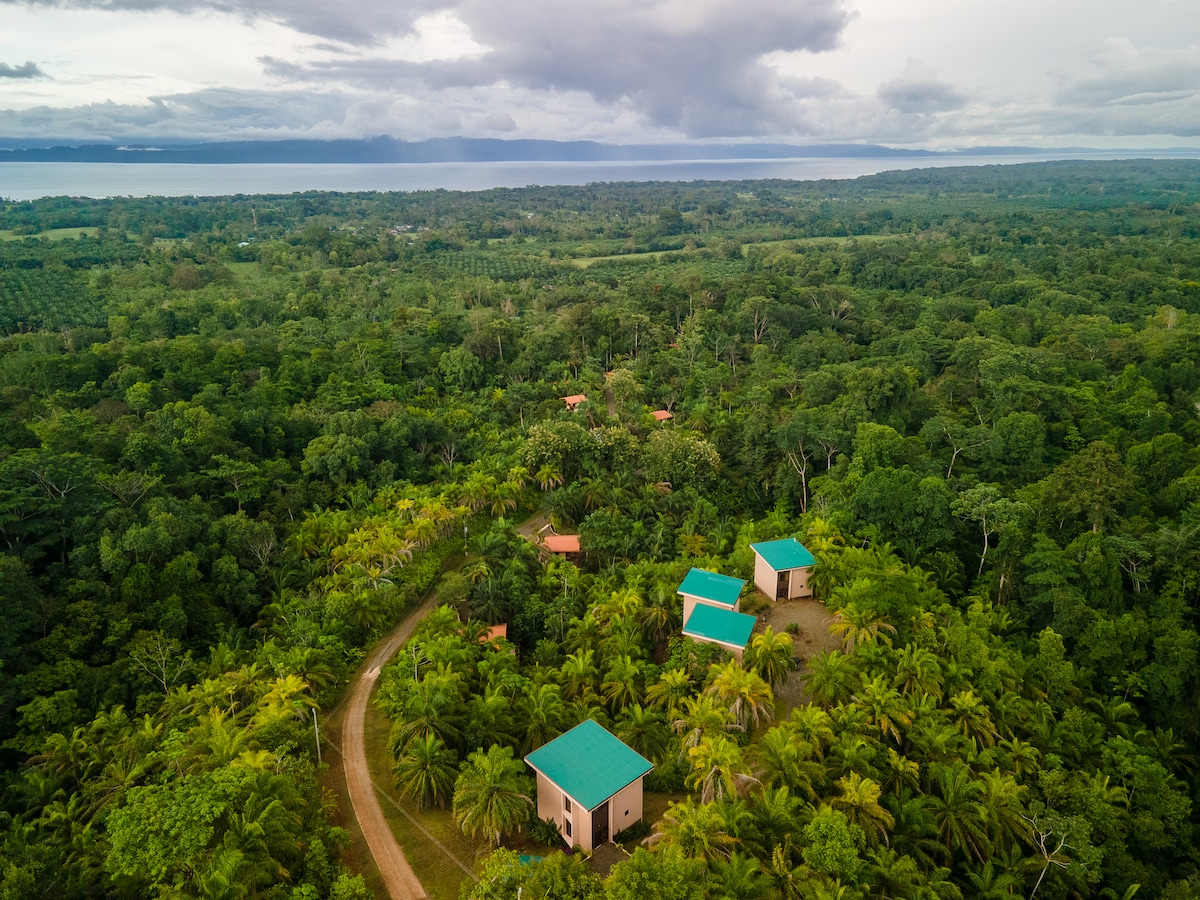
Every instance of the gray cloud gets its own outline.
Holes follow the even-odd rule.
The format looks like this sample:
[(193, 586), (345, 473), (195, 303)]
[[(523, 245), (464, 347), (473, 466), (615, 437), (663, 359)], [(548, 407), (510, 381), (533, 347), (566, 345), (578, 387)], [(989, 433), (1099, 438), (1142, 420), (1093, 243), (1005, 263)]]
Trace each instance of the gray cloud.
[(316, 94), (294, 91), (250, 91), (230, 89), (215, 89), (154, 98), (147, 104), (96, 103), (66, 108), (44, 106), (20, 110), (0, 110), (0, 132), (8, 136), (77, 141), (82, 135), (94, 141), (143, 139), (147, 136), (193, 140), (231, 138), (264, 139), (305, 135), (317, 138), (343, 136), (342, 125), (349, 102), (341, 94)]
[(28, 79), (40, 77), (46, 77), (45, 73), (32, 61), (28, 61), (22, 65), (15, 67), (0, 61), (0, 78), (17, 79)]
[(597, 102), (632, 109), (651, 127), (680, 130), (694, 137), (755, 135), (796, 131), (806, 127), (797, 105), (817, 83), (781, 82), (761, 59), (774, 51), (819, 51), (832, 48), (851, 17), (841, 0), (802, 0), (781, 5), (773, 0), (693, 0), (685, 5), (675, 0), (578, 0), (571, 4), (548, 4), (540, 0), (509, 0), (503, 3), (463, 0), (452, 10), (486, 52), (457, 59), (418, 63), (368, 56), (301, 63), (273, 59), (263, 61), (276, 77), (315, 82), (338, 81), (373, 90), (413, 85), (435, 90), (458, 87), (504, 85), (536, 91), (585, 93)]
[(121, 12), (171, 11), (185, 14), (200, 13), (227, 13), (249, 20), (266, 20), (286, 25), (306, 34), (359, 46), (373, 46), (390, 37), (410, 33), (417, 18), (448, 6), (441, 0), (406, 0), (402, 3), (376, 2), (369, 0), (353, 0), (347, 3), (331, 3), (324, 0), (0, 0), (0, 5), (21, 5)]
[(517, 128), (517, 124), (513, 117), (507, 113), (492, 113), (485, 118), (484, 123), (484, 127), (490, 131), (505, 132), (514, 132)]
[(958, 109), (967, 103), (966, 95), (938, 77), (935, 71), (919, 60), (909, 58), (903, 71), (899, 76), (882, 84), (877, 91), (877, 96), (891, 108), (907, 114), (926, 115)]
[(1200, 52), (1195, 48), (1180, 50), (1167, 50), (1159, 48), (1136, 48), (1127, 40), (1113, 40), (1106, 43), (1090, 55), (1086, 69), (1055, 73), (1060, 86), (1056, 99), (1061, 104), (1071, 106), (1085, 105), (1094, 107), (1118, 104), (1143, 105), (1162, 102), (1171, 103), (1197, 94), (1200, 90)]

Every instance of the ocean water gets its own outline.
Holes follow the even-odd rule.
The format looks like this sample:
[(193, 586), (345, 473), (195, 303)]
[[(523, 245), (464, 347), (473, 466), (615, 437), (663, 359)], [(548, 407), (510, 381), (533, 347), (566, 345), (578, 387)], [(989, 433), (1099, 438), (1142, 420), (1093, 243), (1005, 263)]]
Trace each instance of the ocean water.
[(119, 163), (0, 163), (0, 199), (27, 200), (53, 196), (91, 197), (220, 196), (239, 194), (286, 194), (305, 191), (382, 192), (442, 189), (472, 191), (501, 187), (543, 186), (619, 182), (765, 179), (847, 179), (886, 171), (949, 166), (1011, 164), (1067, 159), (1109, 159), (1159, 156), (1177, 158), (1181, 154), (1080, 152), (1050, 152), (1025, 155), (895, 158), (814, 158), (765, 160), (576, 162), (494, 162), (387, 164), (234, 164), (204, 165)]

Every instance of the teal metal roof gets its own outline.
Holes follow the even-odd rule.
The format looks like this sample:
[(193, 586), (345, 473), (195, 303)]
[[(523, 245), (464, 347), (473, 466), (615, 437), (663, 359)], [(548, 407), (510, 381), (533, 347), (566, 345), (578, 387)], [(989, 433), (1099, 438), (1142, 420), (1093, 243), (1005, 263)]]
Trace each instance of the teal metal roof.
[(697, 603), (683, 628), (683, 634), (738, 647), (743, 649), (749, 640), (757, 619), (750, 615)]
[(771, 568), (777, 571), (813, 566), (815, 562), (814, 555), (794, 538), (784, 539), (751, 544), (751, 549), (764, 559)]
[(745, 584), (744, 580), (734, 578), (710, 571), (692, 568), (678, 587), (678, 592), (732, 607), (736, 604), (741, 591)]
[(592, 810), (653, 768), (652, 764), (590, 718), (526, 756), (526, 762), (553, 782), (587, 810)]

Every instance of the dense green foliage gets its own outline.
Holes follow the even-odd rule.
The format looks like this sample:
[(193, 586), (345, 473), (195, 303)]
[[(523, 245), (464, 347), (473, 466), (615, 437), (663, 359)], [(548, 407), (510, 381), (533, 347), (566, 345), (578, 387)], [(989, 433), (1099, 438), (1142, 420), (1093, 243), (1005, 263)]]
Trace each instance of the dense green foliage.
[[(0, 897), (353, 897), (361, 889), (336, 860), (345, 841), (317, 787), (311, 711), (331, 702), (366, 644), (435, 582), (452, 553), (466, 558), (438, 587), (447, 602), (384, 674), (379, 700), (392, 717), (397, 786), (420, 805), (449, 807), (485, 839), (516, 829), (525, 815), (522, 782), (506, 763), (590, 715), (657, 762), (654, 786), (682, 792), (640, 851), (602, 883), (563, 860), (522, 869), (500, 852), (488, 864), (499, 896), (528, 884), (586, 897), (1125, 897), (1190, 898), (1200, 889), (1197, 593), (1200, 580), (1200, 166), (1162, 162), (1046, 165), (891, 173), (850, 182), (623, 185), (448, 193), (0, 203), (0, 229), (96, 228), (94, 237), (0, 241), (0, 623)], [(833, 612), (841, 647), (807, 661), (804, 701), (788, 706), (773, 695), (789, 676), (783, 645), (764, 636), (741, 669), (679, 640), (675, 584), (691, 564), (748, 576), (751, 541), (797, 533), (818, 556), (814, 586)], [(543, 563), (511, 523), (536, 510), (583, 540), (583, 564)], [(479, 643), (482, 624), (505, 621), (513, 645)], [(495, 815), (468, 817), (467, 796), (497, 795)], [(572, 413), (558, 398), (579, 392), (590, 398)]]

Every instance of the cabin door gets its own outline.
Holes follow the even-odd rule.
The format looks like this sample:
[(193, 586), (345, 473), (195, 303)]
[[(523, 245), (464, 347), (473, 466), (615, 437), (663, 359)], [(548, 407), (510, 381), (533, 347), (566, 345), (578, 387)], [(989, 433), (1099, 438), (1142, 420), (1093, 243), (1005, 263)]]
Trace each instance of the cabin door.
[(592, 848), (596, 849), (609, 841), (609, 801), (604, 802), (592, 812), (593, 834)]
[(788, 599), (790, 582), (790, 570), (786, 570), (778, 573), (777, 581), (776, 600), (781, 600)]

